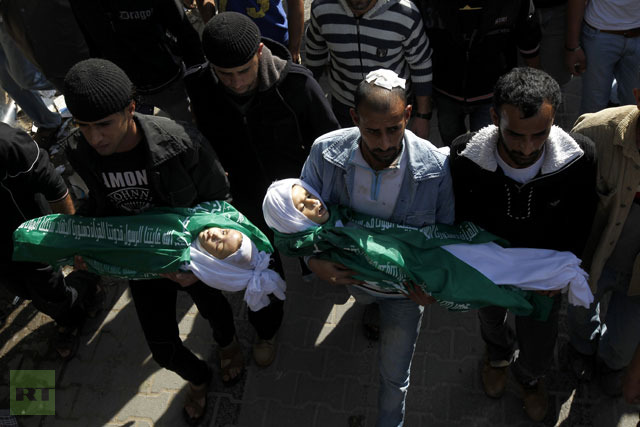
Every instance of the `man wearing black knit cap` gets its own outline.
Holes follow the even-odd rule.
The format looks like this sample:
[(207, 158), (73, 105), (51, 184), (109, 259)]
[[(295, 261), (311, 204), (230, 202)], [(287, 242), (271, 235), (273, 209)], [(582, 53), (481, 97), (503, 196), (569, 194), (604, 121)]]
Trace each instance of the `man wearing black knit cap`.
[[(69, 162), (85, 182), (89, 190), (89, 202), (79, 208), (78, 213), (87, 216), (132, 215), (156, 206), (190, 207), (205, 201), (229, 199), (229, 183), (214, 151), (199, 132), (185, 123), (177, 123), (169, 119), (134, 113), (135, 103), (132, 96), (133, 86), (126, 74), (113, 63), (100, 59), (90, 59), (77, 63), (67, 74), (64, 84), (64, 93), (67, 106), (79, 128), (66, 139), (65, 148)], [(185, 347), (180, 339), (176, 319), (176, 292), (183, 289), (191, 296), (204, 318), (208, 320), (214, 330), (213, 335), (220, 348), (222, 361), (243, 355), (236, 339), (231, 307), (220, 291), (207, 286), (189, 274), (171, 274), (169, 278), (129, 282), (131, 293), (144, 334), (154, 359), (162, 366), (175, 372), (191, 383), (185, 406), (185, 416), (188, 422), (199, 422), (205, 412), (207, 385), (211, 375), (209, 366)], [(230, 382), (239, 377), (242, 371), (242, 363), (232, 371), (223, 369), (223, 381)], [(77, 260), (78, 267), (82, 267), (82, 260)]]
[[(226, 12), (215, 16), (208, 22), (203, 33), (203, 48), (214, 72), (199, 82), (201, 99), (192, 98), (192, 104), (198, 104), (194, 110), (199, 128), (213, 144), (228, 174), (234, 193), (234, 205), (272, 239), (274, 235), (264, 222), (261, 210), (262, 200), (267, 188), (274, 180), (298, 176), (314, 140), (321, 135), (340, 127), (320, 87), (306, 68), (292, 62), (289, 52), (283, 45), (260, 36), (259, 29), (249, 17), (235, 12)], [(258, 365), (265, 366), (271, 363), (275, 355), (274, 339), (282, 314), (281, 302), (275, 301), (263, 310), (272, 310), (271, 318), (274, 322), (263, 332), (254, 347), (254, 359)], [(279, 257), (275, 256), (275, 269), (282, 273)], [(250, 319), (254, 314), (249, 312)]]

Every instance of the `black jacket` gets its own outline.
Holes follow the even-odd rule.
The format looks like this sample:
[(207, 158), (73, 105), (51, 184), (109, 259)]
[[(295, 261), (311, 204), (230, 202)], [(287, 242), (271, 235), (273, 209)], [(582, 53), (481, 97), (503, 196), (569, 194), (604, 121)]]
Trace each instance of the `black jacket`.
[(47, 207), (39, 204), (35, 197), (37, 193), (41, 193), (47, 201), (54, 202), (63, 199), (68, 193), (66, 185), (49, 160), (47, 152), (39, 148), (37, 144), (24, 132), (0, 122), (0, 203), (3, 207), (3, 216), (0, 239), (0, 262), (10, 261), (13, 250), (12, 232), (24, 221), (49, 213)]
[(150, 93), (158, 90), (182, 75), (182, 66), (178, 57), (182, 59), (187, 67), (205, 62), (199, 36), (184, 13), (181, 2), (174, 0), (70, 0), (73, 12), (87, 42), (92, 57), (99, 57), (110, 60), (124, 70), (139, 91)]
[[(538, 55), (541, 33), (537, 17), (533, 15), (530, 0), (478, 0), (474, 2), (458, 0), (418, 0), (433, 51), (433, 85), (435, 90), (465, 102), (488, 101), (498, 78), (517, 65), (518, 48), (524, 57), (533, 57)], [(482, 10), (463, 12), (457, 10), (467, 4), (482, 7)], [(461, 19), (468, 13), (478, 13), (475, 17), (465, 21)]]
[(451, 167), (456, 205), (456, 221), (468, 220), (507, 240), (515, 247), (529, 247), (571, 251), (578, 256), (582, 254), (590, 229), (597, 201), (596, 188), (596, 156), (594, 142), (580, 134), (570, 134), (584, 153), (561, 160), (567, 150), (559, 146), (554, 150), (546, 149), (545, 160), (542, 171), (533, 180), (521, 185), (505, 175), (499, 166), (492, 170), (486, 166), (494, 156), (495, 144), (484, 144), (473, 154), (460, 155), (476, 134), (459, 136), (451, 145)]
[[(216, 154), (200, 132), (183, 122), (179, 123), (166, 118), (135, 114), (134, 119), (144, 136), (141, 142), (147, 146), (147, 160), (150, 185), (153, 189), (156, 206), (191, 207), (200, 202), (216, 200), (230, 200), (228, 180)], [(87, 142), (80, 131), (76, 130), (63, 142), (69, 163), (85, 182), (89, 190), (89, 200), (78, 210), (79, 214), (90, 216), (106, 216), (119, 214), (109, 209), (106, 199), (101, 183), (100, 156)]]
[(225, 169), (228, 173), (234, 196), (234, 206), (244, 213), (264, 231), (261, 209), (262, 200), (268, 186), (276, 179), (298, 177), (314, 140), (325, 133), (340, 127), (320, 87), (308, 70), (302, 66), (292, 63), (288, 50), (279, 43), (263, 38), (265, 44), (259, 64), (257, 92), (245, 114), (240, 111), (225, 88), (211, 72), (203, 74), (198, 84), (201, 97), (197, 99), (192, 97), (198, 127), (213, 145)]

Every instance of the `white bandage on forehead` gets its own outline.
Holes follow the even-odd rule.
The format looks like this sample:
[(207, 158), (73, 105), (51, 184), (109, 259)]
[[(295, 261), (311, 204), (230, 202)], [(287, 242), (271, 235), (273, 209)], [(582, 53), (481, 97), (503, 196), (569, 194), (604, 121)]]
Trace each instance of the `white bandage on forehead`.
[(292, 187), (295, 185), (300, 185), (317, 198), (322, 204), (322, 200), (319, 194), (305, 182), (299, 179), (286, 179), (273, 182), (268, 189), (263, 202), (263, 213), (265, 221), (268, 226), (280, 232), (289, 234), (303, 231), (319, 225), (309, 219), (295, 207), (292, 198)]
[(394, 72), (390, 70), (386, 69), (379, 69), (374, 71), (369, 72), (365, 78), (366, 83), (367, 82), (386, 89), (391, 90), (395, 87), (399, 87), (405, 90), (406, 79), (402, 79)]

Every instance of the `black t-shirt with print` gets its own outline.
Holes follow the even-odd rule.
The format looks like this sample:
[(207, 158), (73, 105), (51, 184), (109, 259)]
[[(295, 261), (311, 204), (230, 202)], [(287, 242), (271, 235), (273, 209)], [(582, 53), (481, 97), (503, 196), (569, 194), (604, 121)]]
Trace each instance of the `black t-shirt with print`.
[(101, 157), (101, 173), (102, 183), (106, 192), (107, 203), (115, 213), (126, 215), (137, 214), (152, 207), (155, 199), (149, 180), (149, 174), (147, 168), (147, 161), (144, 141), (140, 141), (135, 148), (127, 152), (119, 153)]

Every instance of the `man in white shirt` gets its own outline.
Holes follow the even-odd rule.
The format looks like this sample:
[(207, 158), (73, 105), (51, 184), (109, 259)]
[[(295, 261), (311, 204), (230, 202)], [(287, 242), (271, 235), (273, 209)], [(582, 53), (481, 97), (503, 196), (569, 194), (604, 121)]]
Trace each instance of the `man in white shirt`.
[(638, 67), (640, 67), (640, 8), (637, 0), (593, 0), (586, 2), (582, 0), (569, 0), (567, 16), (567, 30), (565, 48), (565, 63), (572, 75), (582, 75), (582, 97), (580, 114), (597, 112), (607, 107), (611, 94), (611, 87), (615, 77), (617, 84), (616, 98), (619, 104), (624, 105), (635, 104), (632, 89), (639, 86)]

